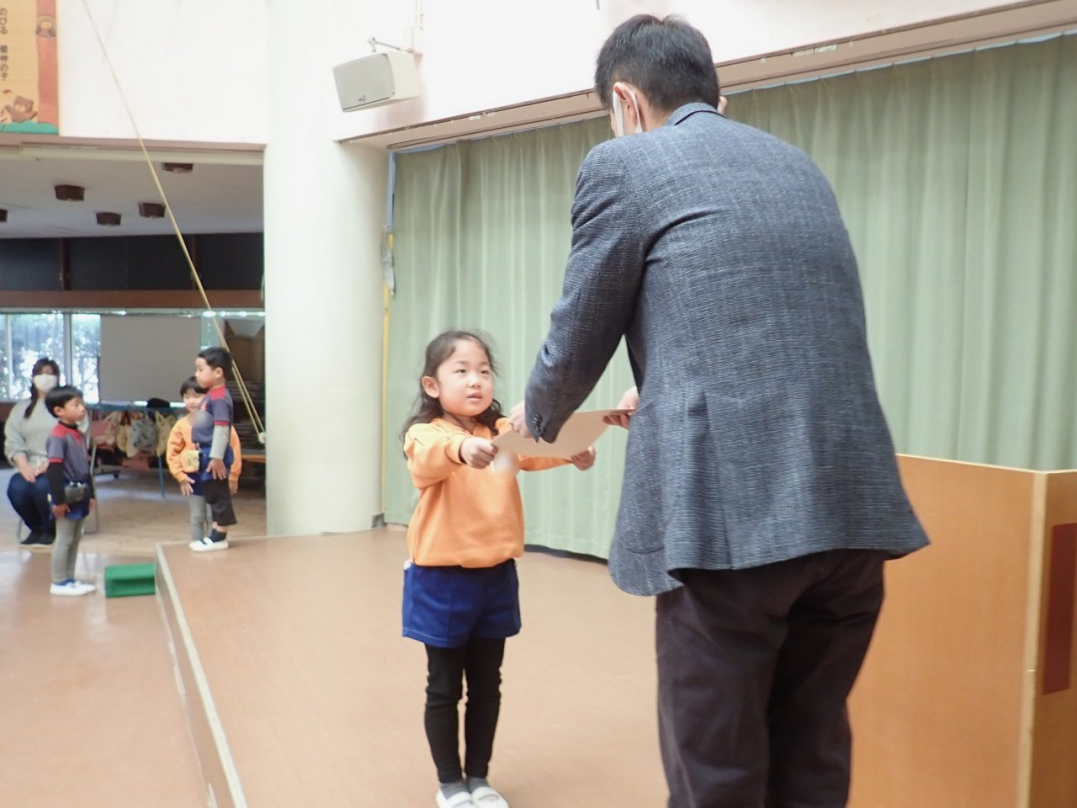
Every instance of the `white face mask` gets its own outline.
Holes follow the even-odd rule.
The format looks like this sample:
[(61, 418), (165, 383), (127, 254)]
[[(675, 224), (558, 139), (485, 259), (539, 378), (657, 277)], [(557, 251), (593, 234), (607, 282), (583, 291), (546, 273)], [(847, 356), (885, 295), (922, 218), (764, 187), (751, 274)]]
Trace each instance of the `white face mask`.
[(51, 374), (40, 374), (35, 376), (32, 380), (35, 388), (42, 394), (46, 394), (58, 386), (58, 377)]
[(614, 118), (615, 137), (622, 137), (625, 135), (624, 118), (624, 112), (620, 97), (616, 91), (620, 87), (624, 88), (631, 98), (636, 111), (636, 121), (635, 134), (639, 134), (643, 132), (638, 99), (633, 91), (620, 83), (616, 83), (613, 88), (612, 99), (612, 106)]

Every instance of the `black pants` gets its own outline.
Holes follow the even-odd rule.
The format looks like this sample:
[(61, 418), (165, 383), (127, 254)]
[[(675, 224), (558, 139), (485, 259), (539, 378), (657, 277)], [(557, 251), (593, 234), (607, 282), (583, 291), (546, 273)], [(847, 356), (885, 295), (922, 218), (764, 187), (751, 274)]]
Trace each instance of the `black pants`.
[(845, 704), (870, 643), (883, 598), (883, 553), (850, 550), (821, 553), (753, 569), (734, 571), (682, 570), (683, 588), (658, 597), (656, 634), (659, 676), (659, 725), (664, 767), (670, 790), (669, 808), (843, 808), (847, 805), (852, 741)]
[(236, 524), (237, 520), (234, 511), (228, 479), (222, 480), (212, 479), (201, 482), (202, 494), (211, 512), (214, 521), (219, 527), (226, 528)]
[[(448, 649), (426, 645), (428, 660), (428, 681), (425, 714), (425, 727), (440, 783), (453, 783), (462, 780), (464, 770), (468, 776), (486, 778), (500, 709), (500, 672), (504, 651), (505, 640), (473, 638), (464, 646)], [(467, 702), (465, 712), (464, 733), (466, 748), (463, 770), (460, 762), (458, 705), (462, 695), (462, 682), (465, 675), (467, 682)]]

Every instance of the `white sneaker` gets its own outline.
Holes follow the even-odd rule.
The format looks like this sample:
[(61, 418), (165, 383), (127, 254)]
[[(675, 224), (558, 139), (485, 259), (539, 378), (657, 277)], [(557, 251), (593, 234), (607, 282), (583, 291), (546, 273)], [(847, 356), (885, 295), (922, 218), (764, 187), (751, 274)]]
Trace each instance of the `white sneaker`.
[(71, 579), (62, 583), (53, 583), (50, 588), (50, 593), (53, 595), (74, 597), (88, 594), (91, 590), (86, 589), (75, 580)]
[(214, 541), (207, 537), (203, 537), (202, 539), (190, 542), (189, 545), (190, 549), (196, 552), (209, 552), (228, 549), (229, 544), (226, 538), (219, 541)]
[(75, 580), (75, 585), (85, 589), (87, 593), (91, 593), (96, 591), (96, 585), (90, 582)]

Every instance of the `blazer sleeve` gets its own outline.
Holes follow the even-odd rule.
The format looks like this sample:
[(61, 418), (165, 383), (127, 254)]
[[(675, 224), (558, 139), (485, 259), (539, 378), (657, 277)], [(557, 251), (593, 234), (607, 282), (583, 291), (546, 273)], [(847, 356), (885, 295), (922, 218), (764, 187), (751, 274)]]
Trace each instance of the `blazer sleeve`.
[(549, 331), (539, 352), (529, 380), (525, 396), (527, 424), (534, 437), (553, 442), (565, 422), (592, 391), (632, 321), (646, 260), (646, 235), (637, 197), (626, 176), (624, 164), (612, 142), (594, 148), (580, 168), (572, 211), (572, 241), (561, 298), (552, 311)]

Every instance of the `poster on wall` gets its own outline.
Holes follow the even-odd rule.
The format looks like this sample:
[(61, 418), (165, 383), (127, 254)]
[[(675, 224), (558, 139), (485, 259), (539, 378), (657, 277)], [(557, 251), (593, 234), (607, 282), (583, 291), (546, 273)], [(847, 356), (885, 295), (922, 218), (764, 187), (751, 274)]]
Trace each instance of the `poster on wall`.
[(0, 0), (0, 133), (59, 134), (56, 0)]

